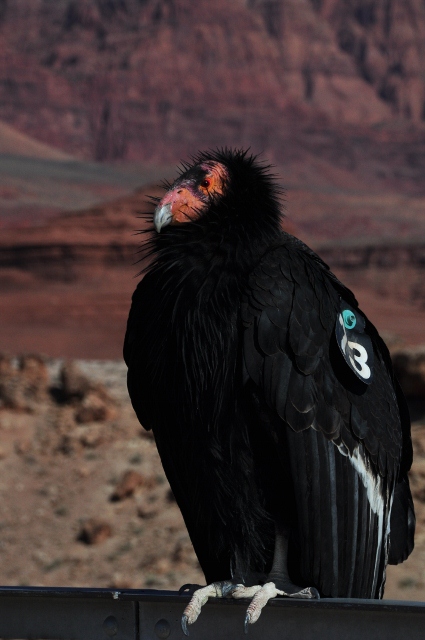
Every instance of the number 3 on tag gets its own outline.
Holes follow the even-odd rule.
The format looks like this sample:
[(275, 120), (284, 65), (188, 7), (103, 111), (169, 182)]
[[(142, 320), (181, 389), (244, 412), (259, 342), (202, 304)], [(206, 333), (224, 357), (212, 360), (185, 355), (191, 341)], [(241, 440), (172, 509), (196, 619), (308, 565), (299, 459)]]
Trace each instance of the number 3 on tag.
[[(357, 370), (362, 377), (366, 379), (370, 378), (371, 372), (370, 368), (367, 364), (368, 356), (366, 349), (361, 345), (352, 341), (348, 341), (349, 348), (353, 351), (353, 355), (349, 354), (349, 358), (352, 364)], [(355, 364), (354, 360), (356, 361), (357, 365)], [(358, 355), (355, 352), (357, 351)]]

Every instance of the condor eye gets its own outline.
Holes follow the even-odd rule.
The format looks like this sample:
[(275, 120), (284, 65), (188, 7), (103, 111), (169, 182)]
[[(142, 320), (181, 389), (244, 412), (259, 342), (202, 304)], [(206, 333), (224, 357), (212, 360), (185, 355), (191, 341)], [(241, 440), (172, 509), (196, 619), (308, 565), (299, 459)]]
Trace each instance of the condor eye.
[(211, 180), (207, 178), (206, 178), (201, 182), (201, 186), (204, 188), (208, 189), (211, 185)]

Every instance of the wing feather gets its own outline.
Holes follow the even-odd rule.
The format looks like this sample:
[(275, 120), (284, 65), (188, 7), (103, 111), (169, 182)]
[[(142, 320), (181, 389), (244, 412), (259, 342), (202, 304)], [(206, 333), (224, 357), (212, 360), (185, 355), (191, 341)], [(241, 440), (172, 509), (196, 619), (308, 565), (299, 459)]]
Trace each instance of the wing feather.
[(410, 429), (397, 395), (388, 353), (373, 326), (366, 320), (366, 329), (374, 347), (374, 379), (369, 386), (357, 379), (346, 364), (336, 345), (334, 330), (341, 298), (359, 311), (354, 297), (333, 275), (319, 258), (298, 241), (288, 239), (286, 244), (269, 252), (252, 274), (243, 307), (244, 336), (244, 361), (248, 373), (268, 407), (276, 412), (275, 435), (283, 457), (289, 455), (298, 526), (297, 535), (301, 553), (300, 569), (304, 582), (316, 586), (323, 595), (346, 597), (381, 597), (385, 578), (385, 566), (388, 558), (391, 505), (401, 463), (403, 467), (403, 490), (396, 490), (396, 502), (406, 508), (398, 508), (393, 556), (405, 556), (412, 550), (408, 543), (402, 544), (412, 527), (407, 522), (413, 513), (406, 491), (406, 474), (411, 462), (409, 457)]

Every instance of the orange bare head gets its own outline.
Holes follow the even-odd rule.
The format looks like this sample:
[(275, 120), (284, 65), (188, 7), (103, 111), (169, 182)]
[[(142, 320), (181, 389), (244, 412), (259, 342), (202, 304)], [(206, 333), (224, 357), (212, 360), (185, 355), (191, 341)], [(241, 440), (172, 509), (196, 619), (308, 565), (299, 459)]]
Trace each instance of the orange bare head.
[(228, 171), (224, 164), (216, 161), (205, 161), (187, 170), (177, 179), (156, 208), (154, 216), (154, 224), (158, 234), (164, 226), (171, 224), (179, 224), (196, 220), (214, 199), (224, 194), (229, 177)]

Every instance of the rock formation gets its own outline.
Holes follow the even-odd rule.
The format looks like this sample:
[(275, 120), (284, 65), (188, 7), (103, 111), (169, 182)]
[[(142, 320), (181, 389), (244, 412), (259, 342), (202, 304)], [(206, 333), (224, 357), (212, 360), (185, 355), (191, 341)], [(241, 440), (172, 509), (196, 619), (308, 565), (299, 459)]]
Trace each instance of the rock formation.
[(422, 0), (266, 0), (199, 2), (187, 0), (42, 0), (0, 0), (0, 117), (34, 137), (86, 158), (171, 161), (200, 147), (223, 144), (251, 146), (256, 150), (265, 149), (278, 163), (300, 161), (308, 155), (362, 171), (371, 179), (374, 175), (396, 180), (404, 178), (418, 185), (424, 173), (425, 15)]

